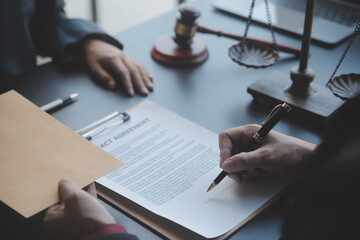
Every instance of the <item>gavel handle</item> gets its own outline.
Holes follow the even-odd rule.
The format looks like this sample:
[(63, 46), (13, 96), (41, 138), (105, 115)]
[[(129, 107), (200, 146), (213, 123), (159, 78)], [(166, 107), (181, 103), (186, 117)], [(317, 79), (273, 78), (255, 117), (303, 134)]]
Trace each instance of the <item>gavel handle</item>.
[[(201, 33), (214, 34), (220, 37), (220, 36), (230, 38), (230, 39), (241, 40), (245, 37), (238, 35), (236, 35), (232, 34), (214, 30), (198, 25), (196, 31)], [(297, 48), (295, 48), (288, 46), (280, 44), (276, 44), (280, 52), (281, 51), (294, 54), (297, 56), (300, 56), (301, 50)], [(245, 39), (255, 42), (269, 46), (273, 46), (273, 43), (271, 42), (266, 41), (248, 37)]]

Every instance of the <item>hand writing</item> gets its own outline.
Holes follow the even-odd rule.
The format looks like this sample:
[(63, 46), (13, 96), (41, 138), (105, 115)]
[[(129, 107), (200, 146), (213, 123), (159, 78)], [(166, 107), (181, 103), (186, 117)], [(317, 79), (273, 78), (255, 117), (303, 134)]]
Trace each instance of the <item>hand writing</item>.
[(219, 135), (220, 159), (220, 166), (225, 171), (229, 173), (228, 176), (229, 176), (239, 183), (246, 179), (256, 176), (258, 172), (256, 169), (260, 169), (288, 178), (293, 179), (299, 176), (308, 165), (316, 145), (312, 143), (304, 141), (300, 139), (285, 135), (275, 131), (270, 131), (261, 143), (259, 148), (253, 151), (247, 152), (243, 152), (244, 147), (254, 134), (254, 133), (260, 129), (260, 125), (247, 125), (226, 130)]

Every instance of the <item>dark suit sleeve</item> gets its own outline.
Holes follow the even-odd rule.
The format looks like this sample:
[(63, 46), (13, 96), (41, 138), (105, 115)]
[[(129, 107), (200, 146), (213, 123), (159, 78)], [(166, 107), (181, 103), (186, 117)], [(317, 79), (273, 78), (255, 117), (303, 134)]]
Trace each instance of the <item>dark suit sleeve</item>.
[(69, 57), (74, 58), (79, 58), (82, 54), (82, 42), (87, 39), (92, 38), (100, 39), (116, 46), (122, 50), (122, 44), (99, 28), (97, 25), (89, 21), (78, 19), (72, 19), (67, 17), (64, 11), (64, 0), (37, 0), (36, 3), (35, 15), (33, 24), (34, 40), (39, 53), (43, 56), (50, 56), (61, 61), (68, 60)]
[(360, 196), (359, 192), (360, 180), (360, 116), (358, 112), (360, 108), (360, 95), (356, 99), (348, 100), (327, 122), (327, 131), (325, 135), (323, 143), (319, 146), (314, 164), (310, 170), (299, 183), (295, 190), (294, 201), (286, 219), (284, 223), (282, 240), (305, 239), (309, 240), (330, 239), (360, 239), (359, 223), (358, 219), (360, 215)]

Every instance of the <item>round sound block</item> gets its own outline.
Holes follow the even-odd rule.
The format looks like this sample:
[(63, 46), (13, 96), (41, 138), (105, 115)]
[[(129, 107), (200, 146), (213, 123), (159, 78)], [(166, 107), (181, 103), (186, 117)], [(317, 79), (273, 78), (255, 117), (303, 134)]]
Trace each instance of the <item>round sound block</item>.
[(169, 66), (176, 67), (180, 67), (197, 65), (205, 61), (208, 57), (208, 52), (204, 41), (195, 37), (194, 36), (193, 41), (190, 47), (186, 48), (179, 47), (175, 42), (171, 36), (164, 36), (157, 40), (152, 48), (151, 55), (154, 60), (162, 64)]

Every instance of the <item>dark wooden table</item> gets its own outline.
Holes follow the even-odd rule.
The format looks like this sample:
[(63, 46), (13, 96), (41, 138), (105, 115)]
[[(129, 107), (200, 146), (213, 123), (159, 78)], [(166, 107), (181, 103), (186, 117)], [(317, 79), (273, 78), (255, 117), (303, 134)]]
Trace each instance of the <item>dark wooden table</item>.
[[(233, 62), (228, 56), (227, 51), (237, 41), (198, 33), (197, 36), (205, 41), (209, 50), (209, 59), (204, 63), (196, 67), (178, 68), (171, 68), (160, 65), (151, 58), (150, 53), (153, 43), (160, 37), (167, 34), (172, 34), (177, 14), (177, 9), (166, 14), (146, 22), (117, 35), (125, 46), (124, 52), (144, 65), (154, 78), (154, 91), (148, 95), (149, 99), (217, 133), (225, 129), (249, 123), (260, 123), (270, 110), (270, 106), (265, 106), (253, 100), (252, 96), (247, 93), (247, 87), (258, 79), (274, 70), (290, 73), (291, 68), (298, 65), (298, 60), (291, 55), (282, 53), (280, 62), (269, 68), (257, 70), (242, 67)], [(78, 101), (51, 114), (56, 118), (72, 129), (77, 130), (98, 119), (117, 110), (123, 110), (142, 101), (146, 98), (138, 95), (131, 98), (126, 95), (122, 89), (116, 92), (107, 91), (95, 84), (85, 70), (66, 70), (58, 67), (52, 62), (23, 75), (20, 79), (21, 83), (16, 90), (39, 106), (43, 105), (54, 99), (62, 97), (75, 92), (79, 93)], [(278, 239), (281, 234), (281, 225), (292, 198), (290, 193), (282, 198), (244, 226), (234, 235), (229, 239)], [(343, 42), (333, 49), (328, 49), (315, 45), (310, 48), (311, 56), (309, 60), (309, 66), (316, 71), (315, 83), (325, 85), (332, 73), (347, 43)], [(198, 23), (211, 28), (242, 35), (245, 26), (245, 22), (236, 17), (224, 14), (213, 9), (209, 1), (201, 0), (195, 4), (203, 11)], [(322, 141), (320, 136), (323, 126), (315, 125), (301, 118), (288, 116), (274, 128), (280, 132), (316, 143)], [(129, 231), (138, 235), (140, 239), (163, 239), (151, 231), (114, 208), (107, 206), (110, 211), (119, 223), (123, 224)], [(356, 39), (350, 53), (339, 70), (339, 74), (358, 71), (358, 63), (360, 48), (360, 39)], [(248, 36), (270, 40), (270, 31), (264, 27), (252, 25)], [(277, 33), (277, 42), (300, 48), (301, 43), (300, 39)], [(5, 222), (5, 218), (3, 214), (0, 219)], [(23, 227), (15, 222), (18, 228)]]

